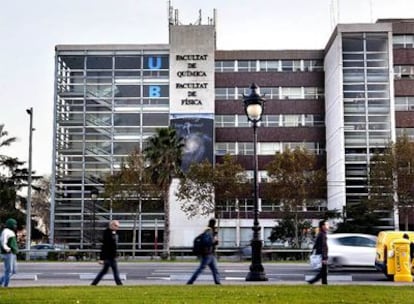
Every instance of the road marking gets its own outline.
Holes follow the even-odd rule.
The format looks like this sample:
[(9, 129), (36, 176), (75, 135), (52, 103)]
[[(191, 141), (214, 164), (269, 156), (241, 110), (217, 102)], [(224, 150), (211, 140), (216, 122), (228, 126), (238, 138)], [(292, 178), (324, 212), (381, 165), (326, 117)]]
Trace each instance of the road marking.
[[(79, 275), (80, 280), (91, 280), (95, 279), (95, 278), (97, 274), (88, 273), (84, 273)], [(104, 280), (113, 280), (113, 274), (107, 274), (101, 279)], [(119, 276), (121, 280), (127, 280), (126, 274), (120, 274)]]
[(38, 279), (37, 274), (23, 273), (18, 273), (12, 276), (12, 280), (33, 280), (37, 281)]
[[(327, 281), (352, 281), (352, 275), (328, 275), (327, 279), (329, 280)], [(305, 280), (309, 280), (315, 277), (312, 275), (306, 275), (305, 278)]]

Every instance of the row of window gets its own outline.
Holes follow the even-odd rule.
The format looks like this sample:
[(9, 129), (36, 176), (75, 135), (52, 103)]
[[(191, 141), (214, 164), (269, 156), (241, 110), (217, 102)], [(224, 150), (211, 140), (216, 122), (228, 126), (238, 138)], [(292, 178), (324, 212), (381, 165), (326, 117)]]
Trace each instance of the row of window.
[(393, 47), (396, 48), (414, 48), (414, 35), (412, 34), (407, 34), (403, 35), (394, 35), (393, 38)]
[[(261, 126), (268, 127), (303, 127), (324, 126), (324, 119), (323, 115), (307, 114), (281, 114), (277, 115), (264, 115), (260, 124)], [(250, 126), (249, 120), (248, 122), (246, 115), (215, 115), (215, 127), (246, 127)]]
[[(317, 87), (260, 87), (260, 94), (264, 96), (265, 99), (319, 99), (324, 97), (324, 89)], [(243, 88), (233, 87), (231, 88), (215, 88), (215, 98), (218, 100), (234, 100), (241, 99), (243, 95), (250, 95), (250, 88)]]
[[(103, 156), (110, 156), (111, 153), (114, 156), (127, 155), (139, 146), (139, 142), (131, 140), (103, 141), (89, 140), (91, 141), (83, 141), (80, 135), (77, 139), (75, 136), (72, 140), (64, 142), (66, 143), (61, 152), (67, 157), (76, 157), (81, 158), (81, 155), (77, 154), (78, 151), (86, 150), (86, 156), (93, 157), (98, 155)], [(300, 148), (304, 148), (313, 153), (318, 154), (324, 153), (325, 145), (320, 142), (259, 142), (257, 146), (258, 155), (273, 155), (276, 153), (282, 153), (288, 149), (292, 150), (298, 147)], [(234, 155), (253, 155), (254, 151), (253, 150), (254, 147), (252, 142), (217, 142), (215, 145), (215, 151), (216, 155), (223, 155), (227, 154)], [(143, 142), (144, 147), (146, 142)], [(90, 161), (94, 162), (92, 159)]]
[(169, 110), (169, 99), (164, 97), (156, 98), (149, 97), (145, 98), (130, 97), (104, 98), (99, 99), (88, 97), (64, 97), (58, 96), (58, 101), (57, 108), (58, 112), (108, 112), (112, 112), (112, 106), (114, 106), (114, 111), (124, 112), (125, 111), (136, 111), (134, 112), (144, 111)]
[(414, 79), (414, 66), (410, 65), (398, 65), (394, 66), (394, 78), (396, 79), (407, 78)]
[(69, 123), (73, 125), (83, 125), (85, 120), (86, 126), (94, 126), (109, 127), (113, 124), (115, 126), (127, 126), (136, 127), (141, 125), (146, 126), (168, 126), (169, 122), (169, 113), (113, 113), (113, 117), (111, 113), (84, 113), (73, 113), (73, 112), (68, 115), (65, 113), (59, 115), (59, 119), (60, 123), (64, 122), (67, 124)]
[(169, 96), (169, 84), (148, 84), (142, 85), (134, 84), (126, 85), (128, 84), (120, 85), (104, 84), (84, 85), (80, 83), (78, 84), (71, 84), (69, 85), (65, 84), (57, 86), (58, 93), (64, 96), (85, 96), (89, 98), (102, 99), (114, 97), (120, 98), (125, 97), (137, 97), (160, 98)]
[(412, 96), (407, 96), (405, 97), (395, 97), (395, 110), (398, 111), (414, 111), (414, 97)]
[[(273, 155), (276, 153), (282, 153), (288, 149), (292, 150), (298, 147), (306, 149), (309, 151), (318, 155), (325, 153), (325, 147), (324, 143), (318, 142), (259, 142), (257, 145), (257, 151), (258, 155)], [(215, 155), (223, 155), (227, 154), (234, 155), (253, 155), (253, 143), (249, 142), (217, 142), (215, 145)]]
[(68, 71), (88, 69), (93, 70), (110, 70), (114, 69), (123, 70), (133, 70), (142, 69), (152, 70), (169, 69), (169, 54), (149, 54), (147, 55), (139, 56), (127, 55), (123, 56), (119, 55), (115, 56), (93, 55), (63, 55), (58, 57), (58, 66), (60, 71)]
[(218, 72), (296, 72), (319, 71), (323, 71), (323, 60), (227, 60), (223, 61), (215, 61), (215, 71)]
[(396, 136), (399, 137), (407, 136), (408, 137), (410, 141), (414, 141), (414, 128), (396, 128)]

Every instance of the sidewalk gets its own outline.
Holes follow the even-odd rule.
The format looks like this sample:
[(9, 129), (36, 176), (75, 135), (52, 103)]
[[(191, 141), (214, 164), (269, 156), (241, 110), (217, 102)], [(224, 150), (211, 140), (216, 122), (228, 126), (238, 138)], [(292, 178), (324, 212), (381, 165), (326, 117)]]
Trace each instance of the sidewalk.
[[(11, 279), (9, 287), (31, 287), (40, 286), (44, 287), (51, 286), (89, 286), (92, 280), (80, 279), (40, 279), (36, 280), (18, 279)], [(222, 280), (222, 286), (229, 285), (307, 285), (306, 281), (289, 281), (271, 280), (260, 282), (247, 282), (244, 280)], [(143, 279), (141, 280), (123, 280), (124, 286), (138, 286), (161, 285), (185, 285), (187, 280), (153, 280)], [(339, 281), (328, 281), (328, 285), (365, 285), (388, 286), (407, 286), (412, 285), (412, 283), (408, 283), (388, 281), (378, 282), (379, 281), (371, 282)], [(195, 285), (214, 285), (214, 282), (209, 275), (208, 279), (200, 279), (196, 281)], [(110, 279), (103, 279), (99, 284), (99, 286), (116, 286), (114, 281), (111, 277)], [(316, 283), (315, 286), (319, 285), (321, 283)]]

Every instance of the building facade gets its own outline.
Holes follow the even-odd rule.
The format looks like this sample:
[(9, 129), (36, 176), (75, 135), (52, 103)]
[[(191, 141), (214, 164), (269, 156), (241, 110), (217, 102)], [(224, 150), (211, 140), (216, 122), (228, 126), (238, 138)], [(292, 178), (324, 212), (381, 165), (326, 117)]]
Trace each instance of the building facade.
[[(241, 95), (247, 94), (251, 82), (257, 83), (266, 99), (265, 114), (258, 130), (259, 183), (267, 178), (264, 168), (275, 153), (300, 146), (309, 149), (327, 164), (327, 196), (318, 201), (317, 206), (304, 206), (304, 212), (318, 212), (327, 209), (342, 211), (349, 204), (359, 203), (366, 196), (370, 158), (374, 152), (384, 148), (400, 134), (414, 135), (414, 20), (380, 20), (372, 24), (338, 24), (325, 49), (317, 50), (228, 51), (216, 49), (216, 31), (214, 17), (206, 24), (180, 25), (177, 19), (170, 17), (170, 42), (164, 45), (56, 45), (54, 150), (52, 184), (51, 237), (53, 242), (64, 242), (75, 248), (90, 248), (109, 219), (121, 219), (120, 244), (128, 249), (135, 233), (137, 249), (157, 249), (162, 242), (164, 215), (161, 202), (140, 202), (138, 214), (126, 208), (112, 206), (99, 195), (96, 199), (91, 193), (102, 192), (105, 175), (118, 171), (122, 161), (134, 149), (142, 150), (157, 128), (174, 126), (185, 140), (184, 166), (206, 159), (219, 163), (225, 154), (235, 155), (248, 174), (253, 175), (253, 133), (245, 115)], [(252, 234), (253, 200), (239, 201), (238, 207), (230, 206), (220, 211), (220, 233), (223, 247), (237, 247), (249, 244)], [(171, 190), (171, 247), (190, 246), (194, 235), (205, 225), (206, 219), (188, 220), (181, 212)], [(280, 205), (259, 199), (261, 238), (268, 244), (267, 238), (278, 217)], [(398, 217), (390, 217), (384, 221), (391, 227), (398, 222)]]

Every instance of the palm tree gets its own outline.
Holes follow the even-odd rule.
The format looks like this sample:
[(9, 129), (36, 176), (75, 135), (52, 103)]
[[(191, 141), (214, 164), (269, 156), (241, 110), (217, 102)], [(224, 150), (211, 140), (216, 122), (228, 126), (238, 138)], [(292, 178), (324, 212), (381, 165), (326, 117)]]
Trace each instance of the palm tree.
[(167, 128), (157, 129), (156, 134), (149, 138), (147, 146), (144, 150), (145, 159), (149, 162), (149, 169), (151, 173), (152, 181), (161, 189), (165, 215), (164, 220), (163, 249), (167, 259), (169, 256), (169, 237), (170, 233), (169, 228), (169, 189), (173, 178), (181, 175), (182, 150), (184, 146), (183, 140), (177, 134), (175, 128)]
[[(17, 140), (17, 138), (15, 137), (6, 137), (8, 136), (8, 132), (5, 130), (4, 129), (4, 124), (0, 124), (0, 148), (3, 147), (9, 146)], [(7, 165), (11, 158), (7, 156), (0, 154), (0, 166), (4, 166)]]

